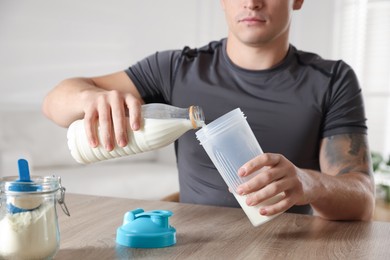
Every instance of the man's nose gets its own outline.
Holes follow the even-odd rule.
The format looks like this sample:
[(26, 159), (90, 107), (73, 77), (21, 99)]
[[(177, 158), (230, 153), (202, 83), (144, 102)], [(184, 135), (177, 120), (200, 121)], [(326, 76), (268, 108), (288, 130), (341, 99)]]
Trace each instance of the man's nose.
[(244, 0), (244, 7), (251, 10), (256, 10), (262, 8), (263, 4), (263, 0)]

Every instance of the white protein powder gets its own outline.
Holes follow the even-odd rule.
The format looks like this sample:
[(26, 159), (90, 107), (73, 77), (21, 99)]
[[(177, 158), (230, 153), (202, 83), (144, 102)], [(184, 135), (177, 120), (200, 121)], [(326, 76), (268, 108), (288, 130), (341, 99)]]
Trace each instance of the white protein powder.
[(31, 211), (14, 214), (7, 213), (0, 222), (0, 258), (11, 259), (43, 259), (53, 256), (57, 251), (59, 244), (59, 232), (57, 223), (57, 219), (55, 207), (50, 203), (43, 203), (38, 209)]

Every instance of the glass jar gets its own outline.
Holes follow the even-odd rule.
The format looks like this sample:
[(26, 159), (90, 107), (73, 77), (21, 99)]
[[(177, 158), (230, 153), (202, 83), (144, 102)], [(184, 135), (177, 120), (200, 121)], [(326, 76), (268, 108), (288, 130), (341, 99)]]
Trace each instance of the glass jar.
[(60, 241), (60, 235), (56, 207), (56, 202), (59, 202), (64, 212), (69, 216), (69, 212), (64, 201), (65, 193), (65, 188), (61, 186), (61, 181), (60, 177), (53, 176), (39, 177), (35, 176), (31, 178), (31, 182), (20, 182), (17, 177), (8, 177), (0, 178), (0, 259), (52, 259), (59, 249)]

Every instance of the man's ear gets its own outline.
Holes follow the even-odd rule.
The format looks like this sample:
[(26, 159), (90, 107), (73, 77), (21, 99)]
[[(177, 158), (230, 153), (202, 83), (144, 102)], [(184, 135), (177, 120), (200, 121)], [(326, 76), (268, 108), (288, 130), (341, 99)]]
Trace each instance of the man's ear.
[(293, 6), (293, 10), (297, 10), (301, 9), (301, 8), (303, 4), (304, 0), (294, 0)]
[(225, 11), (225, 5), (224, 0), (220, 0), (220, 5), (223, 11), (224, 9)]

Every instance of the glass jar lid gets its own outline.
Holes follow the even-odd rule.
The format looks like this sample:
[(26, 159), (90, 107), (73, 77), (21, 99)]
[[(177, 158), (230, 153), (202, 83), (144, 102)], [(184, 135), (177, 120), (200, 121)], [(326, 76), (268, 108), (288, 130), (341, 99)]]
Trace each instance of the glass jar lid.
[(65, 202), (65, 193), (66, 189), (62, 186), (61, 181), (61, 177), (54, 176), (31, 176), (31, 181), (27, 182), (20, 181), (19, 176), (9, 176), (0, 178), (0, 195), (11, 196), (37, 195), (53, 194), (60, 191), (60, 196), (57, 200), (61, 207), (61, 208), (66, 215), (71, 216)]
[(9, 194), (14, 194), (19, 193), (28, 194), (32, 193), (35, 194), (39, 194), (50, 193), (58, 191), (62, 187), (61, 184), (60, 177), (52, 176), (32, 176), (31, 181), (27, 182), (19, 181), (19, 176), (9, 176), (0, 178), (0, 193)]

